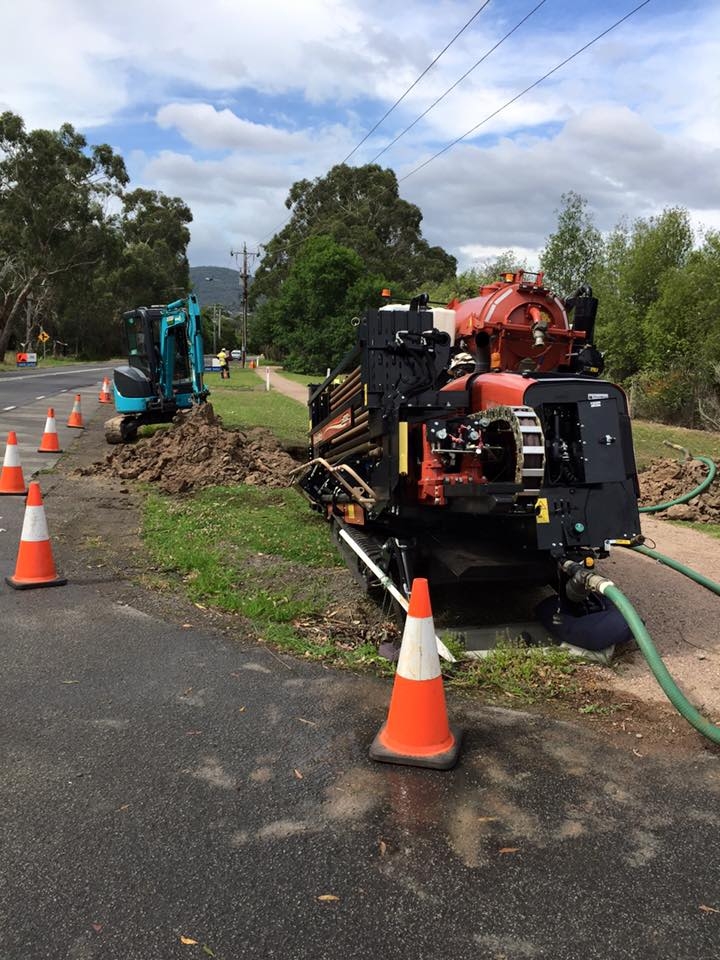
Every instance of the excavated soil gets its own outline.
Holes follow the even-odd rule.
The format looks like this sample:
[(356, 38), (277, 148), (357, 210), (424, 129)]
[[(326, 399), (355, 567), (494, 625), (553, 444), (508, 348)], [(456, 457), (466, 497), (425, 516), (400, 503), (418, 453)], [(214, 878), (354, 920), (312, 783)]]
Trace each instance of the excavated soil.
[[(672, 459), (654, 459), (639, 476), (641, 492), (640, 503), (644, 506), (654, 505), (675, 499), (697, 487), (707, 475), (707, 467), (695, 459), (684, 462)], [(658, 518), (702, 522), (720, 522), (720, 484), (714, 482), (705, 492), (687, 504), (677, 504), (657, 514)]]
[(273, 435), (261, 428), (255, 428), (245, 431), (225, 429), (209, 402), (176, 417), (172, 429), (162, 430), (136, 443), (116, 447), (102, 460), (78, 470), (79, 475), (109, 475), (122, 480), (135, 480), (153, 483), (169, 494), (189, 493), (202, 487), (240, 483), (278, 487), (288, 486), (291, 473), (298, 465), (281, 447)]

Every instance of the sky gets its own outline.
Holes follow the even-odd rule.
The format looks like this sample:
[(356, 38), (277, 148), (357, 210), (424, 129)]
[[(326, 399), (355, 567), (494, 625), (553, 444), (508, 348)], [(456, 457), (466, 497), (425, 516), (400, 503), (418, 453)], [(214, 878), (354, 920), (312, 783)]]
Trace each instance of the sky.
[[(107, 142), (124, 156), (132, 184), (183, 197), (193, 211), (190, 264), (232, 266), (231, 249), (257, 250), (286, 220), (285, 198), (294, 180), (319, 177), (343, 160), (482, 5), (481, 0), (232, 0), (62, 0), (0, 0), (5, 41), (0, 62), (0, 109), (20, 113), (29, 129), (71, 123), (93, 144)], [(455, 254), (462, 268), (512, 247), (536, 267), (539, 250), (555, 227), (562, 194), (573, 189), (586, 198), (597, 227), (607, 232), (622, 218), (650, 217), (668, 206), (687, 206), (700, 239), (703, 229), (720, 229), (720, 4), (715, 0), (652, 0), (620, 26), (427, 166), (415, 168), (495, 111), (637, 5), (637, 0), (546, 0), (454, 90), (376, 161), (397, 171), (401, 196), (421, 207), (425, 239)], [(490, 0), (457, 40), (347, 162), (366, 164), (539, 4), (539, 0)]]

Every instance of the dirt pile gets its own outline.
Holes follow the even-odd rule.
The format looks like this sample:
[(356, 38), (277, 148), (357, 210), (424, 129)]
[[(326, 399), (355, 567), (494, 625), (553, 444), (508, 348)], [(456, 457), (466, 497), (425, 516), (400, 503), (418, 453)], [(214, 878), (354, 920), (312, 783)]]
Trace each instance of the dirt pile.
[(224, 429), (211, 404), (206, 403), (176, 417), (172, 428), (160, 431), (136, 443), (116, 447), (101, 461), (79, 471), (80, 475), (110, 474), (117, 478), (155, 483), (165, 492), (173, 494), (190, 492), (201, 487), (241, 483), (279, 487), (289, 485), (291, 471), (299, 465), (282, 450), (274, 436), (261, 427), (244, 431)]
[[(707, 466), (695, 460), (684, 462), (672, 459), (654, 459), (639, 476), (641, 492), (640, 502), (644, 507), (675, 499), (697, 487), (707, 475)], [(657, 514), (658, 518), (663, 518), (705, 522), (720, 522), (720, 484), (717, 480), (702, 494), (688, 503), (675, 505)]]

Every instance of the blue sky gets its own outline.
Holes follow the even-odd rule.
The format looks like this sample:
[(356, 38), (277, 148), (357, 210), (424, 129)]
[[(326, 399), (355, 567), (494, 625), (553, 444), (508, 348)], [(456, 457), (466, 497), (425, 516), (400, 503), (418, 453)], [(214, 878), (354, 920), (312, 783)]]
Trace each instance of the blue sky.
[[(134, 184), (182, 196), (193, 210), (191, 263), (233, 265), (228, 253), (246, 241), (252, 249), (285, 221), (284, 199), (294, 179), (320, 176), (346, 155), (481, 5), (480, 0), (267, 0), (263, 5), (224, 0), (170, 0), (111, 2), (107, 0), (31, 0), (3, 11), (4, 36), (15, 38), (0, 63), (0, 108), (21, 113), (29, 127), (74, 123), (92, 142), (108, 142), (124, 155)], [(464, 265), (513, 246), (533, 263), (554, 223), (562, 192), (573, 189), (586, 196), (600, 229), (608, 230), (622, 217), (648, 216), (674, 204), (688, 207), (698, 228), (720, 228), (720, 7), (712, 0), (683, 3), (653, 0), (631, 19), (453, 149), (401, 183), (401, 195), (422, 207), (426, 239), (453, 252)], [(468, 78), (380, 159), (402, 177), (637, 5), (631, 1), (548, 0)], [(537, 4), (538, 0), (493, 0), (350, 161), (365, 164)]]

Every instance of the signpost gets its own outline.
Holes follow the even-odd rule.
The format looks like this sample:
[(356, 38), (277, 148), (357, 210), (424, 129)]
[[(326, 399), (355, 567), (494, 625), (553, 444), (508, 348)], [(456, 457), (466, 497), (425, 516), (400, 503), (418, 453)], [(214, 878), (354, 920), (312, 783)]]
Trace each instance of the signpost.
[(16, 355), (16, 367), (37, 367), (37, 353), (26, 353), (18, 352)]
[(49, 334), (45, 331), (41, 329), (38, 339), (43, 345), (43, 359), (47, 358), (46, 357), (46, 344), (50, 338)]

